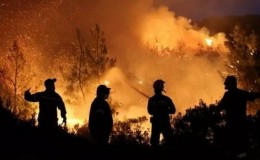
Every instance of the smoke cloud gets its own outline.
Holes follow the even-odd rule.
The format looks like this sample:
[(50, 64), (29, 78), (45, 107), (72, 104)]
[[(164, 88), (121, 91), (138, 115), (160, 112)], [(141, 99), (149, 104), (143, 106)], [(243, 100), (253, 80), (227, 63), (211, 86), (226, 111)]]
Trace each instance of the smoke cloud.
[[(18, 42), (21, 46), (26, 57), (36, 75), (32, 80), (32, 87), (41, 85), (41, 82), (50, 77), (55, 77), (58, 79), (57, 84), (57, 91), (63, 95), (64, 90), (64, 82), (59, 69), (60, 65), (66, 66), (70, 62), (69, 55), (74, 54), (73, 43), (76, 38), (76, 28), (80, 29), (83, 37), (88, 40), (90, 28), (97, 23), (105, 33), (106, 43), (108, 48), (109, 56), (117, 58), (116, 68), (114, 68), (103, 77), (104, 83), (108, 81), (111, 88), (111, 98), (113, 102), (118, 104), (119, 118), (129, 117), (133, 118), (144, 115), (148, 116), (147, 109), (147, 98), (135, 91), (131, 85), (149, 96), (153, 96), (152, 84), (155, 79), (165, 79), (166, 95), (172, 98), (176, 106), (178, 112), (184, 113), (187, 108), (192, 107), (202, 99), (208, 103), (213, 103), (220, 98), (224, 91), (221, 77), (219, 75), (219, 71), (224, 71), (225, 49), (223, 44), (225, 40), (225, 36), (221, 33), (211, 37), (209, 31), (205, 28), (196, 28), (191, 25), (191, 20), (184, 17), (178, 16), (166, 6), (162, 5), (155, 5), (154, 0), (109, 0), (111, 1), (103, 0), (96, 1), (86, 0), (61, 0), (57, 1), (49, 0), (35, 1), (17, 3), (6, 1), (2, 2), (2, 13), (0, 18), (3, 22), (0, 27), (1, 31), (0, 36), (3, 37), (0, 41), (1, 50), (0, 54), (4, 55), (14, 39), (18, 39)], [(92, 92), (87, 94), (87, 99), (84, 103), (80, 98), (77, 106), (67, 104), (68, 108), (68, 119), (88, 120), (88, 114), (90, 105), (95, 96), (95, 87)], [(208, 56), (195, 57), (195, 55), (204, 47), (223, 54), (213, 59)], [(213, 42), (209, 47), (206, 43), (205, 38), (210, 38)], [(34, 90), (38, 91), (44, 88), (39, 87)], [(70, 99), (68, 95), (64, 95), (65, 99)]]

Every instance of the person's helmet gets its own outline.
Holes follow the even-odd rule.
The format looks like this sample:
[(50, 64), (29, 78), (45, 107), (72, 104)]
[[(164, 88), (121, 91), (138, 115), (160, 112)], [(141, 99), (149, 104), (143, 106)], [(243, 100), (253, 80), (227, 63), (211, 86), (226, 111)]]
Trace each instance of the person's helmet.
[(227, 76), (224, 83), (226, 87), (226, 89), (235, 88), (237, 87), (237, 80), (235, 76), (231, 75), (229, 76)]
[(101, 93), (109, 94), (110, 93), (110, 89), (112, 88), (109, 88), (105, 85), (99, 85), (97, 88), (96, 94), (99, 95)]
[(165, 82), (163, 80), (159, 79), (155, 81), (154, 80), (153, 86), (154, 90), (160, 91), (164, 91), (164, 84)]
[(55, 81), (56, 83), (56, 78), (52, 78), (54, 79), (48, 79), (44, 81), (44, 84), (46, 88), (50, 86), (54, 85)]

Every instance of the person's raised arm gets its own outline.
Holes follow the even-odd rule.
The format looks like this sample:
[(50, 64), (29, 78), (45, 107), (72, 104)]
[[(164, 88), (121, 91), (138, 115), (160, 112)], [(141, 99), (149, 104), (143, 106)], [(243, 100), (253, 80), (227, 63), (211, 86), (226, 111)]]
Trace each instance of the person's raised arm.
[(38, 102), (39, 100), (37, 92), (36, 94), (32, 94), (30, 93), (30, 89), (29, 89), (25, 91), (24, 94), (24, 99), (28, 101), (34, 102)]
[(260, 93), (253, 92), (249, 92), (247, 96), (247, 99), (252, 101), (258, 98), (260, 98)]

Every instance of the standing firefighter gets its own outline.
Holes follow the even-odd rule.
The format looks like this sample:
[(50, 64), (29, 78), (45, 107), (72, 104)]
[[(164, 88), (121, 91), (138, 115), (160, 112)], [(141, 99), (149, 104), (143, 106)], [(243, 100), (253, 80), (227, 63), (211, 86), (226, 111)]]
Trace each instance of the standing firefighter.
[(45, 91), (39, 92), (32, 94), (30, 93), (30, 89), (24, 92), (24, 96), (25, 100), (32, 102), (39, 102), (39, 106), (38, 125), (43, 134), (47, 134), (44, 136), (53, 136), (57, 133), (58, 129), (58, 124), (57, 109), (59, 109), (61, 114), (62, 119), (63, 117), (63, 122), (66, 126), (67, 117), (66, 116), (66, 110), (65, 105), (61, 97), (58, 93), (55, 92), (55, 87), (54, 83), (56, 82), (56, 79), (46, 79), (44, 83), (46, 89)]
[(150, 142), (152, 147), (157, 147), (159, 144), (160, 135), (162, 132), (165, 141), (168, 146), (171, 142), (172, 138), (172, 131), (170, 121), (169, 114), (173, 114), (177, 111), (173, 102), (169, 97), (162, 94), (163, 90), (165, 92), (164, 88), (164, 84), (165, 82), (163, 80), (159, 79), (160, 80), (156, 80), (153, 84), (154, 91), (155, 95), (148, 99), (148, 105), (147, 109), (149, 114), (152, 115), (150, 121), (152, 125), (152, 130)]
[(112, 114), (109, 103), (105, 100), (109, 97), (110, 92), (110, 88), (109, 88), (104, 85), (99, 85), (97, 88), (96, 95), (97, 95), (95, 99), (93, 101), (91, 105), (89, 117), (89, 130), (92, 137), (97, 146), (104, 146), (108, 145), (109, 137), (112, 131), (113, 121)]
[(58, 93), (55, 92), (55, 87), (54, 83), (56, 82), (56, 79), (46, 79), (44, 83), (46, 90), (44, 91), (31, 94), (29, 88), (26, 92), (25, 90), (24, 96), (25, 100), (32, 102), (39, 102), (39, 107), (38, 124), (39, 128), (45, 131), (53, 131), (57, 130), (58, 126), (57, 109), (59, 109), (61, 114), (61, 116), (63, 119), (63, 123), (67, 124), (66, 123), (66, 110), (65, 105), (61, 97)]
[(256, 98), (260, 98), (260, 93), (249, 92), (241, 89), (237, 88), (237, 80), (235, 76), (227, 76), (224, 83), (226, 91), (223, 97), (218, 105), (218, 109), (219, 111), (224, 110), (226, 114), (226, 124), (225, 141), (227, 150), (238, 157), (239, 158), (245, 157), (247, 154), (247, 152), (250, 148), (249, 138), (248, 136), (246, 120), (246, 113), (247, 101), (252, 101), (256, 99)]

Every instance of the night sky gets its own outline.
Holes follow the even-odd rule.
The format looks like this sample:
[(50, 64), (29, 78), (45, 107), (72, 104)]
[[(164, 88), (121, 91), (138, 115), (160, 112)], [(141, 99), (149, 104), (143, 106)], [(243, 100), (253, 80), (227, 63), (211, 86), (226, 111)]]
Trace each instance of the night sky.
[(237, 15), (242, 15), (255, 14), (260, 15), (260, 0), (155, 0), (155, 3), (167, 5), (170, 9), (178, 15), (190, 18), (194, 20), (197, 20), (202, 19), (207, 17), (216, 16)]

